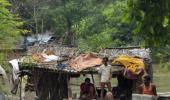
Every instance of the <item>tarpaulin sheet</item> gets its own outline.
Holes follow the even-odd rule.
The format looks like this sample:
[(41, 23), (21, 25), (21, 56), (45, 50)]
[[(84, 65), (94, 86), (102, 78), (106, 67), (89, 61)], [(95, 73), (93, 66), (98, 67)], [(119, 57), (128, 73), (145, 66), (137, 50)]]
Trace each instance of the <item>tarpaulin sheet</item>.
[(102, 63), (102, 59), (97, 57), (95, 54), (91, 53), (86, 53), (88, 54), (83, 54), (79, 56), (74, 59), (71, 59), (69, 62), (70, 67), (71, 67), (77, 71), (82, 71), (84, 69), (92, 67), (99, 65), (103, 64)]

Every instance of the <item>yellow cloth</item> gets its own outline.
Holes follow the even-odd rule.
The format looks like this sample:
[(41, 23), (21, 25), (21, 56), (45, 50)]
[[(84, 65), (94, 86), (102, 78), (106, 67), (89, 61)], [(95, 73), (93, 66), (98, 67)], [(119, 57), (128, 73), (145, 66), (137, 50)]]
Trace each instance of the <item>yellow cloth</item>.
[(112, 63), (115, 64), (120, 63), (121, 64), (130, 71), (134, 74), (138, 75), (139, 74), (140, 74), (142, 68), (144, 71), (144, 61), (143, 63), (142, 59), (136, 58), (130, 56), (124, 55), (122, 55), (120, 56), (113, 61)]

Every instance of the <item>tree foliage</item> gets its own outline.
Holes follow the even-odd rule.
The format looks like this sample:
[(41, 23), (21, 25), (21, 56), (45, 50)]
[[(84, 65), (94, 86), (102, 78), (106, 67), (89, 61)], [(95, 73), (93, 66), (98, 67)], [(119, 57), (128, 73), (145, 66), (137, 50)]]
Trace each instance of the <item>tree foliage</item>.
[(92, 50), (96, 49), (95, 43), (91, 48), (90, 43), (94, 43), (94, 37), (99, 38), (104, 35), (107, 37), (112, 36), (107, 39), (112, 43), (110, 43), (103, 45), (103, 41), (97, 45), (101, 44), (102, 46), (97, 49), (106, 47), (110, 46), (139, 45), (151, 46), (153, 47), (167, 45), (169, 44), (169, 22), (170, 24), (169, 18), (169, 14), (170, 10), (169, 6), (170, 2), (169, 0), (157, 0), (159, 1), (151, 0), (23, 0), (10, 0), (14, 7), (14, 11), (18, 12), (24, 20), (26, 28), (32, 30), (33, 33), (40, 33), (49, 30), (55, 32), (58, 37), (61, 38), (62, 42), (69, 44), (75, 44), (80, 47), (84, 46), (88, 49)]
[(0, 0), (0, 42), (1, 48), (4, 48), (12, 46), (14, 44), (16, 44), (14, 43), (18, 41), (16, 41), (18, 37), (23, 30), (19, 29), (19, 26), (23, 25), (22, 24), (22, 23), (18, 17), (17, 16), (17, 15), (12, 14), (10, 10), (8, 9), (10, 5), (11, 6), (9, 2), (6, 0)]
[[(25, 31), (19, 28), (22, 26), (22, 23), (18, 16), (16, 14), (10, 13), (13, 11), (9, 9), (11, 6), (11, 4), (6, 0), (0, 0), (0, 47), (1, 51), (3, 48), (4, 50), (7, 49), (14, 48), (17, 41), (21, 34), (22, 33)], [(6, 52), (0, 52), (0, 66), (1, 64), (3, 68), (7, 69), (7, 65), (9, 65), (5, 62), (4, 62), (6, 59)], [(5, 85), (6, 79), (5, 82), (0, 82), (0, 87), (0, 91), (5, 93), (5, 94), (9, 92), (8, 89), (7, 85), (6, 84)], [(5, 84), (1, 84), (2, 83), (3, 83)], [(1, 80), (3, 81), (4, 81), (4, 80)]]
[(55, 32), (57, 37), (59, 37), (61, 41), (68, 44), (72, 44), (77, 46), (81, 49), (83, 50), (98, 51), (103, 48), (114, 46), (123, 46), (132, 44), (133, 45), (138, 45), (139, 42), (138, 39), (135, 40), (136, 37), (133, 36), (132, 32), (135, 27), (134, 20), (132, 23), (129, 19), (129, 15), (130, 9), (128, 5), (127, 4), (127, 0), (24, 0), (26, 1), (20, 0), (11, 0), (11, 1), (15, 6), (15, 11), (19, 13), (22, 18), (24, 19), (26, 28), (31, 29), (33, 33), (40, 33), (45, 31), (48, 30)]
[[(127, 5), (127, 0), (107, 0), (105, 1), (101, 1), (100, 3), (96, 3), (92, 6), (95, 8), (96, 8), (91, 16), (88, 16), (82, 19), (79, 24), (75, 27), (76, 33), (79, 39), (84, 39), (83, 44), (80, 42), (79, 46), (87, 44), (86, 45), (86, 47), (93, 47), (90, 49), (99, 50), (103, 48), (115, 46), (126, 46), (131, 44), (134, 45), (138, 43), (136, 42), (135, 44), (133, 37), (132, 31), (135, 25), (129, 21), (129, 8)], [(98, 43), (91, 42), (95, 40), (94, 38), (96, 38), (104, 41), (98, 41)], [(94, 46), (89, 46), (90, 44), (90, 43)], [(89, 37), (93, 37), (90, 41), (90, 38)], [(107, 38), (103, 39), (105, 38), (103, 37), (109, 37)]]
[(131, 16), (132, 20), (136, 20), (137, 27), (134, 31), (134, 33), (136, 33), (140, 36), (138, 37), (142, 37), (143, 41), (146, 46), (155, 47), (157, 47), (165, 45), (170, 43), (169, 39), (170, 37), (170, 20), (169, 22), (170, 14), (170, 1), (168, 0), (129, 0), (129, 6), (130, 6), (132, 10), (131, 12)]
[(128, 4), (131, 9), (129, 13), (131, 14), (131, 18), (132, 22), (134, 20), (137, 22), (135, 23), (137, 27), (134, 29), (133, 33), (136, 34), (137, 37), (141, 44), (150, 48), (151, 48), (153, 56), (153, 57), (162, 61), (167, 61), (168, 56), (169, 58), (169, 53), (168, 53), (170, 49), (169, 47), (170, 45), (170, 39), (169, 41), (170, 35), (170, 20), (169, 22), (170, 16), (170, 0), (127, 0), (129, 1)]

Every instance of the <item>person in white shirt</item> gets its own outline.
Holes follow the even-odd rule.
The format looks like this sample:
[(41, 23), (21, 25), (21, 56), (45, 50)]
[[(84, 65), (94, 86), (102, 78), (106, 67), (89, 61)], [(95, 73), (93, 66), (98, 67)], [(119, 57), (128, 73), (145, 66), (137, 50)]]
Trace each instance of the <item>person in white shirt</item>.
[(104, 63), (100, 66), (99, 71), (100, 76), (101, 80), (100, 78), (101, 92), (100, 97), (103, 98), (103, 94), (105, 86), (106, 85), (107, 85), (108, 91), (111, 92), (111, 82), (110, 81), (112, 76), (111, 65), (108, 64), (108, 57), (104, 57), (102, 62)]

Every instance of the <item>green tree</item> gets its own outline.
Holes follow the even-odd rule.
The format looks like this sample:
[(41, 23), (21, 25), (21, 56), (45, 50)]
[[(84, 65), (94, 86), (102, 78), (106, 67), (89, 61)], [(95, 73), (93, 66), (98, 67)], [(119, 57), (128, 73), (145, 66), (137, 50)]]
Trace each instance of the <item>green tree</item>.
[(170, 50), (169, 46), (170, 44), (170, 39), (169, 41), (170, 35), (170, 20), (169, 22), (170, 16), (170, 1), (168, 0), (128, 0), (128, 4), (131, 9), (130, 12), (131, 16), (131, 20), (135, 20), (137, 26), (133, 32), (133, 33), (137, 35), (137, 38), (141, 38), (139, 39), (141, 43), (141, 44), (150, 48), (151, 48), (152, 52), (154, 58), (159, 59), (164, 59), (161, 61), (167, 61), (163, 58), (167, 58), (169, 55), (168, 51)]
[(25, 32), (19, 28), (22, 24), (22, 23), (17, 15), (10, 13), (12, 12), (8, 9), (9, 7), (10, 6), (11, 6), (9, 2), (6, 0), (1, 0), (0, 3), (0, 47), (3, 48), (8, 48), (12, 46), (15, 46), (13, 45), (17, 42), (17, 38), (20, 36), (21, 32)]
[(134, 33), (138, 34), (140, 38), (141, 36), (143, 40), (143, 41), (146, 46), (155, 47), (157, 47), (165, 45), (170, 43), (169, 39), (170, 37), (170, 22), (169, 20), (170, 16), (169, 11), (170, 13), (170, 1), (168, 0), (129, 0), (129, 5), (131, 8), (131, 19), (134, 20), (135, 18), (137, 26), (137, 27), (134, 31)]
[[(11, 10), (8, 8), (12, 5), (6, 0), (0, 0), (0, 47), (1, 51), (3, 48), (4, 50), (7, 49), (15, 48), (15, 45), (17, 41), (21, 34), (22, 32), (23, 34), (24, 30), (20, 29), (20, 27), (22, 24), (22, 23), (17, 15), (11, 13)], [(0, 65), (1, 65), (6, 69), (7, 69), (6, 62), (3, 62), (7, 59), (5, 58), (6, 56), (6, 51), (2, 52), (0, 52)], [(7, 85), (5, 84), (0, 84), (0, 91), (7, 93), (9, 92), (8, 89)], [(2, 81), (1, 83), (3, 83)]]
[[(21, 1), (23, 0), (18, 0), (17, 3), (12, 3), (15, 4), (18, 8), (18, 10), (20, 14), (25, 21), (26, 25), (33, 26), (33, 32), (35, 33), (39, 33), (48, 30), (55, 32), (56, 34), (60, 39), (63, 43), (72, 44), (73, 44), (86, 51), (87, 50), (94, 51), (98, 51), (103, 48), (114, 46), (121, 46), (130, 44), (134, 44), (135, 45), (139, 43), (137, 42), (133, 42), (134, 39), (133, 34), (131, 34), (135, 24), (129, 22), (129, 8), (127, 5), (127, 0), (47, 0), (49, 1), (43, 0), (29, 0)], [(26, 13), (22, 14), (24, 13), (22, 12), (28, 12)], [(24, 9), (25, 11), (22, 10)]]
[(93, 13), (91, 16), (87, 16), (83, 18), (82, 19), (76, 27), (75, 25), (75, 30), (78, 41), (78, 46), (80, 46), (80, 48), (83, 48), (83, 46), (87, 49), (98, 51), (101, 49), (108, 47), (117, 46), (126, 46), (132, 44), (132, 45), (136, 45), (139, 43), (134, 41), (132, 32), (135, 27), (135, 24), (131, 23), (129, 19), (129, 12), (130, 10), (127, 4), (127, 0), (106, 0), (104, 1), (99, 1), (101, 2), (95, 1), (95, 2), (91, 8)]

